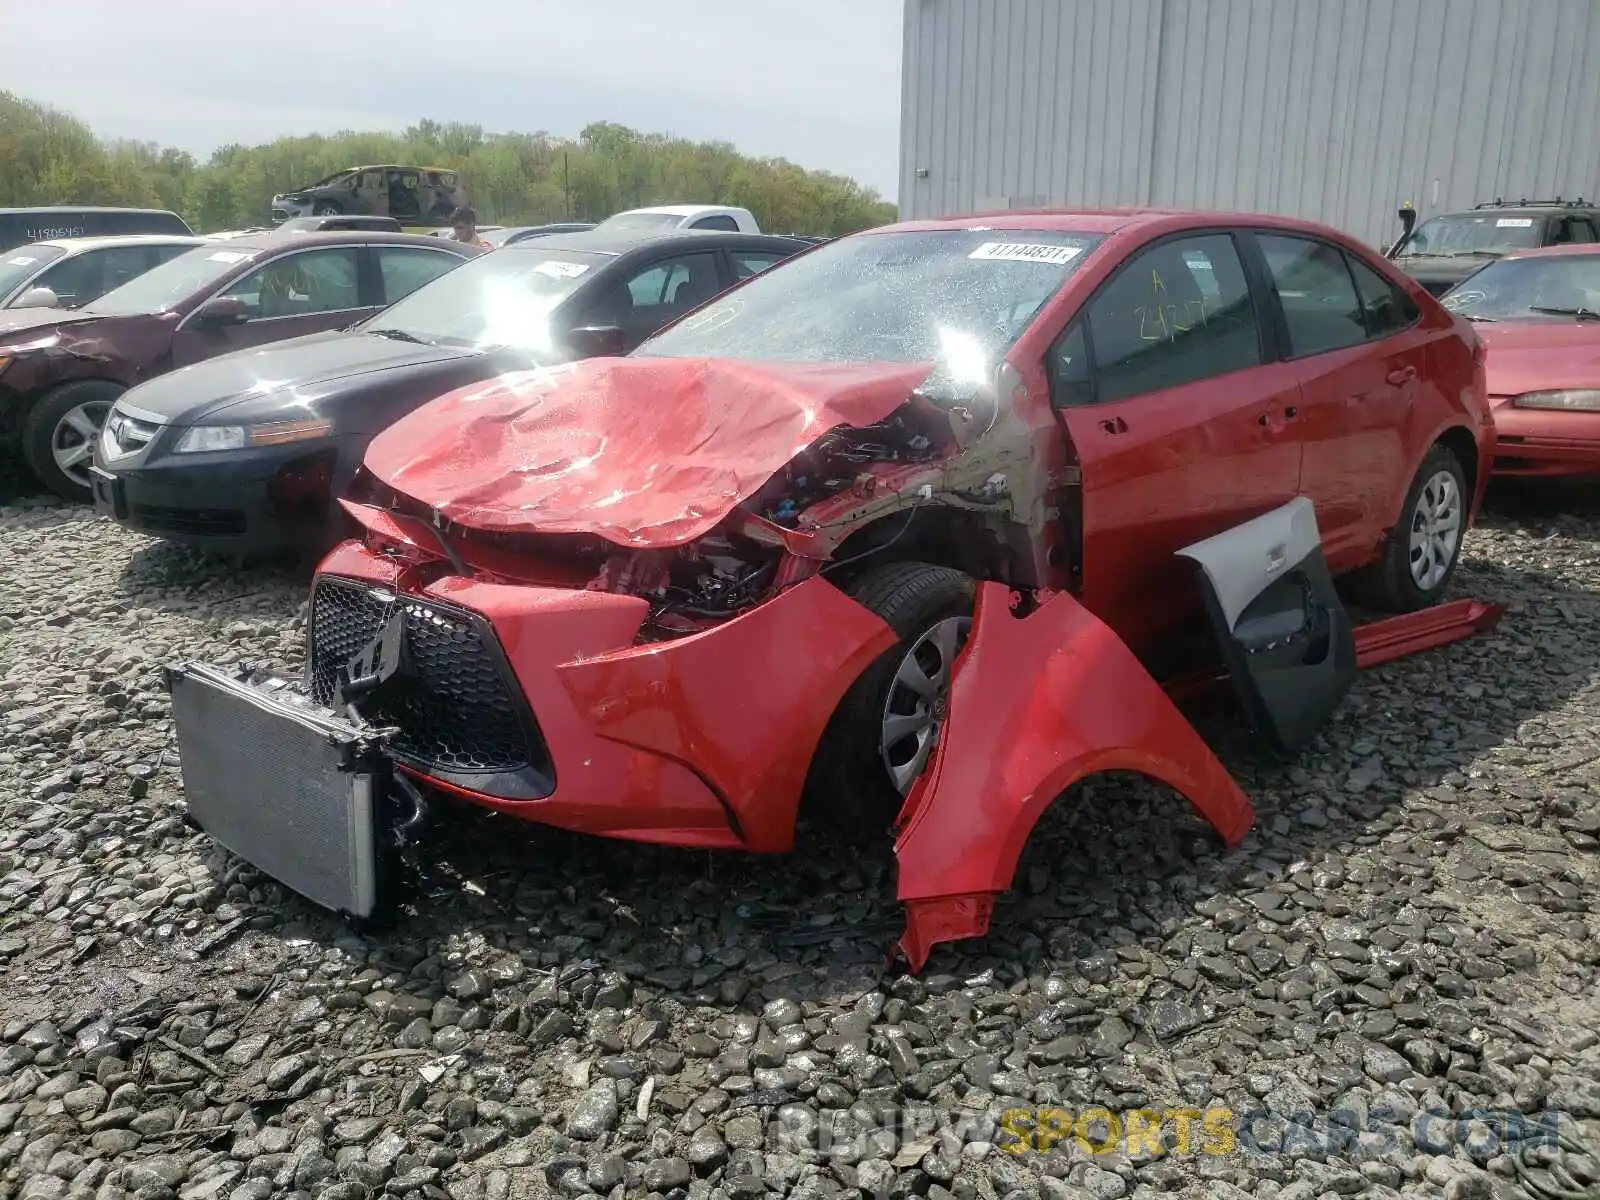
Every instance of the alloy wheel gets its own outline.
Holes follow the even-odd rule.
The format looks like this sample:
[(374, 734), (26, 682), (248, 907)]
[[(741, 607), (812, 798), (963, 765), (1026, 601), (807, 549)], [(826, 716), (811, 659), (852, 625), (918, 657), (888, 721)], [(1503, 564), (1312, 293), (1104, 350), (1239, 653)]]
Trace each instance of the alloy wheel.
[(112, 401), (89, 401), (78, 405), (66, 412), (57, 423), (51, 437), (51, 451), (56, 466), (71, 482), (88, 489), (91, 485), (88, 468), (93, 456), (94, 445), (112, 405)]
[(1412, 515), (1409, 545), (1409, 567), (1413, 582), (1424, 591), (1430, 591), (1439, 585), (1453, 564), (1462, 534), (1463, 501), (1459, 484), (1451, 472), (1442, 470), (1434, 473), (1420, 490)]
[(927, 629), (909, 648), (893, 676), (884, 703), (879, 753), (896, 789), (904, 796), (925, 768), (935, 746), (946, 715), (952, 666), (971, 628), (970, 616), (947, 617)]

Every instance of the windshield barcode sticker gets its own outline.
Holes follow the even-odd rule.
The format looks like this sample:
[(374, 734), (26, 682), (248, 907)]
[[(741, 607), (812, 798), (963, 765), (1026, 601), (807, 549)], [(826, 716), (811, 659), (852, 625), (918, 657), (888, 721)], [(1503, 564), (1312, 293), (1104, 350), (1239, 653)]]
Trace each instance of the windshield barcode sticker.
[(1533, 222), (1531, 218), (1499, 218), (1496, 222), (1496, 227), (1507, 228), (1527, 228), (1532, 226)]
[(228, 264), (240, 262), (250, 257), (249, 253), (225, 251), (217, 251), (208, 256), (208, 261), (217, 262)]
[(578, 277), (587, 272), (589, 268), (588, 264), (569, 262), (557, 260), (547, 260), (541, 262), (533, 268), (535, 272), (558, 279), (569, 279)]
[(18, 256), (7, 260), (7, 265), (20, 266), (30, 265), (38, 260), (33, 257), (26, 257)]
[(968, 255), (969, 259), (997, 261), (1022, 261), (1037, 262), (1053, 265), (1061, 265), (1069, 262), (1081, 253), (1081, 247), (1044, 244), (985, 242)]

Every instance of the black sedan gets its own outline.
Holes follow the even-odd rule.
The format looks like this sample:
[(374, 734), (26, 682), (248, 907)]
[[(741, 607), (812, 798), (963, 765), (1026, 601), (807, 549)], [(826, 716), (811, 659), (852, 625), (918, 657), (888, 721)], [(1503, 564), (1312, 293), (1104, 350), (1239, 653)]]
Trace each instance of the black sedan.
[(321, 550), (343, 531), (339, 505), (372, 437), (399, 418), (448, 391), (512, 371), (597, 355), (619, 355), (719, 292), (811, 246), (797, 238), (715, 231), (652, 235), (633, 232), (553, 235), (492, 251), (439, 278), (364, 322), (342, 331), (311, 335), (220, 357), (162, 376), (122, 394), (109, 415), (95, 451), (97, 507), (133, 529), (218, 552), (258, 554)]

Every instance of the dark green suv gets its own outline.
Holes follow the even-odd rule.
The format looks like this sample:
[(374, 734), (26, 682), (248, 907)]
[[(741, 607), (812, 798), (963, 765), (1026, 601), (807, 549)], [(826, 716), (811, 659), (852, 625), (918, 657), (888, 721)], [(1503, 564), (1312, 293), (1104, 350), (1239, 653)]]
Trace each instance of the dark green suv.
[(1440, 295), (1506, 252), (1550, 245), (1600, 242), (1600, 206), (1579, 199), (1570, 202), (1559, 199), (1553, 201), (1501, 200), (1480, 204), (1468, 211), (1436, 215), (1416, 225), (1416, 214), (1408, 205), (1399, 211), (1405, 231), (1386, 254), (1403, 270), (1435, 295)]

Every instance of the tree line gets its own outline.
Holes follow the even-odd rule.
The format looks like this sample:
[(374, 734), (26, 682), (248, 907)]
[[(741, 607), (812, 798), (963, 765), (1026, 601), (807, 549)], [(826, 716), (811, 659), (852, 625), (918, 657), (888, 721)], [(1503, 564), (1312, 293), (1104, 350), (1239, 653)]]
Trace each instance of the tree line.
[(200, 232), (265, 225), (273, 196), (357, 165), (391, 163), (445, 167), (464, 173), (481, 223), (530, 224), (564, 220), (599, 220), (621, 209), (664, 203), (718, 203), (750, 208), (764, 230), (832, 236), (889, 222), (897, 213), (877, 192), (839, 174), (803, 168), (784, 159), (749, 157), (723, 141), (698, 142), (599, 121), (585, 127), (575, 141), (545, 133), (486, 133), (479, 125), (424, 120), (400, 133), (343, 131), (329, 136), (286, 137), (261, 146), (225, 145), (202, 161), (185, 151), (144, 142), (99, 139), (85, 123), (60, 110), (0, 90), (0, 207), (81, 204), (169, 208)]

